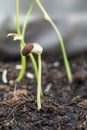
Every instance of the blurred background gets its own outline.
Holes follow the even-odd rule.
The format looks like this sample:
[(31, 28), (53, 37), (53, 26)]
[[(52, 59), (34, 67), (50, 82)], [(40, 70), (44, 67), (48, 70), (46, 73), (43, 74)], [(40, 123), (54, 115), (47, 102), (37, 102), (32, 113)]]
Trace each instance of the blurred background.
[[(87, 51), (87, 0), (55, 0), (55, 2), (52, 0), (41, 0), (41, 2), (57, 26), (63, 38), (65, 46), (68, 56), (74, 56)], [(43, 46), (44, 50), (43, 54), (48, 55), (50, 54), (54, 56), (57, 54), (59, 57), (61, 54), (61, 50), (60, 48), (58, 39), (56, 34), (53, 29), (47, 21), (45, 20), (44, 19), (43, 15), (40, 10), (36, 3), (35, 4), (31, 15), (29, 18), (29, 23), (27, 27), (26, 33), (25, 40), (26, 43), (33, 42), (38, 42)], [(10, 38), (7, 38), (7, 34), (12, 32), (16, 32), (15, 13), (16, 4), (15, 6), (15, 0), (5, 0), (7, 1), (0, 0), (0, 57), (3, 57), (7, 59), (17, 59), (19, 56), (19, 46), (18, 42), (12, 42), (14, 41)], [(19, 0), (20, 4), (20, 24), (21, 28), (24, 21), (25, 16), (28, 10), (31, 0)]]

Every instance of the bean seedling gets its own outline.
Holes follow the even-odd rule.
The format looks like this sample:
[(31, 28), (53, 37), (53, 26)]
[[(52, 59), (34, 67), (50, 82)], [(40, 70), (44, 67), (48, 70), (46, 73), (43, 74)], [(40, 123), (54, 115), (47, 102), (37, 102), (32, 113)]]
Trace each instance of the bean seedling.
[(36, 2), (40, 9), (44, 15), (44, 17), (51, 25), (55, 31), (57, 35), (60, 42), (60, 44), (61, 48), (64, 61), (64, 62), (66, 69), (67, 77), (69, 82), (72, 82), (72, 75), (70, 67), (66, 53), (63, 40), (61, 35), (58, 29), (48, 14), (42, 5), (40, 1), (41, 0), (36, 0)]
[[(44, 8), (41, 3), (40, 0), (33, 0), (32, 1), (29, 8), (23, 24), (22, 30), (21, 32), (19, 21), (19, 0), (16, 0), (16, 21), (17, 33), (12, 33), (8, 34), (8, 36), (12, 36), (14, 39), (15, 40), (19, 40), (20, 42), (20, 52), (22, 52), (21, 55), (21, 60), (22, 68), (19, 73), (18, 78), (17, 76), (16, 82), (20, 82), (22, 79), (25, 73), (26, 65), (26, 57), (28, 54), (32, 62), (35, 74), (35, 75), (37, 82), (37, 102), (38, 110), (42, 109), (41, 108), (41, 101), (40, 97), (42, 93), (41, 84), (41, 58), (42, 50), (43, 50), (41, 46), (38, 44), (37, 43), (29, 44), (26, 45), (24, 41), (25, 34), (26, 28), (29, 18), (30, 15), (34, 5), (34, 2), (36, 1), (37, 4), (44, 15), (44, 17), (51, 25), (55, 31), (60, 42), (60, 44), (61, 48), (64, 61), (64, 62), (66, 69), (67, 77), (70, 83), (71, 81), (72, 83), (72, 76), (70, 67), (66, 53), (64, 46), (64, 43), (60, 33), (56, 26)], [(38, 64), (37, 64), (35, 59), (33, 55), (33, 53), (37, 54), (38, 58)]]
[(28, 44), (23, 48), (22, 52), (23, 56), (27, 56), (29, 53), (33, 53), (37, 54), (38, 58), (38, 65), (37, 78), (38, 76), (37, 81), (37, 102), (38, 110), (42, 109), (41, 108), (41, 97), (40, 99), (41, 95), (41, 90), (42, 92), (41, 85), (41, 56), (43, 49), (38, 43), (33, 43), (35, 44)]
[[(25, 19), (24, 22), (22, 30), (22, 33), (21, 31), (19, 21), (19, 0), (16, 0), (16, 21), (17, 33), (11, 33), (6, 36), (12, 36), (14, 40), (19, 40), (20, 42), (20, 51), (21, 53), (21, 51), (23, 48), (25, 44), (24, 40), (25, 32), (28, 20), (30, 14), (33, 8), (34, 2), (34, 0), (32, 0), (32, 1), (27, 14)], [(22, 79), (25, 73), (26, 65), (26, 57), (22, 57), (24, 56), (20, 53), (21, 54), (21, 60), (22, 68), (19, 73), (18, 78), (17, 76), (16, 82), (20, 82)], [(36, 78), (37, 80), (37, 65), (35, 60), (33, 54), (29, 54), (29, 56), (31, 60), (33, 65)]]
[[(42, 5), (40, 1), (41, 0), (32, 0), (31, 4), (25, 19), (22, 30), (22, 34), (20, 30), (19, 19), (19, 4), (18, 0), (16, 0), (16, 18), (17, 34), (16, 36), (17, 38), (14, 38), (14, 40), (18, 38), (17, 35), (18, 36), (19, 34), (20, 46), (20, 52), (25, 44), (24, 40), (25, 32), (28, 20), (28, 18), (30, 15), (34, 5), (34, 1), (36, 1), (37, 4), (44, 15), (44, 17), (51, 25), (55, 31), (57, 35), (60, 42), (60, 44), (61, 48), (64, 61), (64, 62), (66, 69), (67, 77), (70, 83), (71, 81), (72, 83), (72, 76), (70, 67), (66, 53), (64, 46), (64, 43), (60, 33), (56, 26), (46, 11)], [(22, 68), (19, 74), (19, 75), (16, 80), (18, 82), (20, 82), (23, 77), (24, 73), (25, 73), (26, 63), (26, 58), (21, 56), (21, 58)], [(37, 79), (37, 66), (34, 58), (32, 54), (29, 55), (34, 67), (36, 79)], [(22, 39), (20, 41), (20, 39), (22, 35)]]

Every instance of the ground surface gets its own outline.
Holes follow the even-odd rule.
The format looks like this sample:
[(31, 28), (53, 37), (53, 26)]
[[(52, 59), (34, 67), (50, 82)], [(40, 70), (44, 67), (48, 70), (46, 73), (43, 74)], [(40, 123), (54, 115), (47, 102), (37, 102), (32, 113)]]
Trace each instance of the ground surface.
[[(70, 60), (70, 63), (73, 75), (73, 83), (69, 84), (66, 77), (65, 68), (62, 61), (58, 61), (50, 62), (48, 63), (43, 61), (42, 84), (44, 95), (41, 100), (42, 100), (42, 108), (39, 112), (37, 109), (36, 102), (36, 82), (35, 78), (30, 79), (25, 76), (23, 80), (19, 83), (12, 85), (8, 84), (10, 83), (4, 84), (2, 81), (2, 73), (3, 69), (7, 69), (7, 75), (8, 81), (9, 81), (16, 78), (18, 74), (19, 71), (15, 69), (15, 65), (21, 63), (6, 63), (0, 62), (0, 130), (87, 130), (87, 59), (85, 55), (78, 57)], [(31, 64), (32, 63), (28, 62), (26, 73), (29, 72), (33, 73), (33, 69)], [(16, 92), (14, 94), (14, 88), (16, 88)]]

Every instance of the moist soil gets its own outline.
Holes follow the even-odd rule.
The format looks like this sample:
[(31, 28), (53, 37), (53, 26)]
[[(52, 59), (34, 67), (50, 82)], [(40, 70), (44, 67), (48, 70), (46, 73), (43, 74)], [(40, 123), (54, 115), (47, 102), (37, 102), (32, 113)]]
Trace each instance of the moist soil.
[[(48, 61), (42, 61), (42, 78), (43, 96), (41, 97), (42, 107), (40, 111), (37, 110), (36, 97), (36, 90), (37, 86), (36, 81), (34, 75), (26, 78), (26, 74), (30, 72), (32, 74), (33, 74), (33, 70), (31, 62), (28, 59), (27, 64), (27, 66), (25, 75), (23, 79), (20, 83), (12, 83), (11, 80), (15, 80), (18, 75), (19, 71), (20, 70), (17, 70), (15, 66), (21, 63), (20, 62), (0, 62), (0, 130), (87, 130), (87, 61), (86, 54), (84, 55), (78, 56), (74, 58), (70, 59), (70, 64), (73, 76), (73, 82), (69, 83), (67, 79), (64, 65), (62, 60), (58, 60), (58, 59), (47, 62)], [(3, 83), (2, 78), (2, 73), (5, 68), (7, 71), (7, 78), (8, 82), (7, 83)]]

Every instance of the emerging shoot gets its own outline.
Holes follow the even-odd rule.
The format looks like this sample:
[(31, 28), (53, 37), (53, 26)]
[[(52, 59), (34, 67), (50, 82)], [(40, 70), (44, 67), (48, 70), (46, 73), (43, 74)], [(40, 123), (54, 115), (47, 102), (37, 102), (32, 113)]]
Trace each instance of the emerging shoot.
[(37, 81), (37, 106), (39, 111), (41, 108), (41, 56), (43, 49), (38, 43), (31, 43), (29, 44), (25, 44), (27, 45), (23, 48), (22, 53), (23, 56), (27, 56), (29, 53), (33, 53), (37, 54), (38, 58), (38, 67), (37, 78), (38, 76)]

